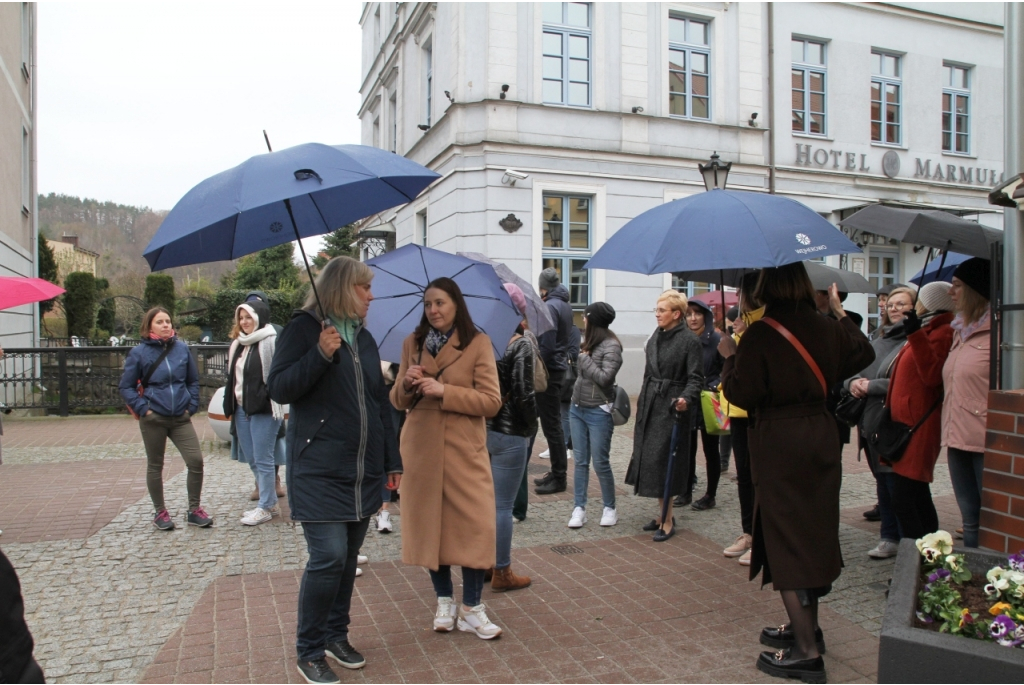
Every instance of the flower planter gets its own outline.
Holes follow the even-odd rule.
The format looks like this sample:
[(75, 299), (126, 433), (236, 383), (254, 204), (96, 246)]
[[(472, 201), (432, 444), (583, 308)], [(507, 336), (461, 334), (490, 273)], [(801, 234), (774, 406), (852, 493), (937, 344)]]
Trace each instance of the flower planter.
[[(878, 683), (1024, 683), (1024, 649), (1004, 647), (994, 643), (921, 629), (913, 625), (920, 583), (922, 557), (913, 540), (904, 538), (901, 542), (894, 570), (880, 636), (878, 675)], [(965, 554), (968, 568), (976, 575), (983, 575), (992, 567), (1006, 563), (1006, 554), (957, 548), (956, 552)]]

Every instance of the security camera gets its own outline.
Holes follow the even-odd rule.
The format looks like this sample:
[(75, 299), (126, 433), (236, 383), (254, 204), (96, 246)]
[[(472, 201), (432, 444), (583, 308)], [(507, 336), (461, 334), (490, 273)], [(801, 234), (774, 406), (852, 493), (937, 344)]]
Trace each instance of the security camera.
[(523, 180), (529, 177), (529, 174), (517, 171), (509, 168), (510, 169), (506, 169), (501, 180), (502, 183), (514, 186), (517, 180)]

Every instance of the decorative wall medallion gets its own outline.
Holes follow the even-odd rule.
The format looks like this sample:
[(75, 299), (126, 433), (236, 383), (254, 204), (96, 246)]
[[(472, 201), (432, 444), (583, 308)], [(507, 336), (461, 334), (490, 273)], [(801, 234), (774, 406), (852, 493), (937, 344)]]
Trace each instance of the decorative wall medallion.
[(512, 212), (499, 221), (499, 225), (506, 231), (511, 233), (517, 231), (523, 224)]
[(882, 161), (883, 173), (890, 178), (894, 178), (898, 175), (900, 168), (900, 159), (898, 154), (894, 150), (889, 150), (884, 155)]

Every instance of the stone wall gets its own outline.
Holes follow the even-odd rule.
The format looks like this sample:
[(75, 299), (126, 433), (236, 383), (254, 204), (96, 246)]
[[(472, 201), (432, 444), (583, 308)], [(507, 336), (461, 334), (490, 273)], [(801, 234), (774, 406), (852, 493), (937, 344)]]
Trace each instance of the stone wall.
[(1000, 552), (1015, 553), (1024, 549), (1024, 390), (990, 391), (983, 482), (982, 508), (980, 523), (980, 546)]

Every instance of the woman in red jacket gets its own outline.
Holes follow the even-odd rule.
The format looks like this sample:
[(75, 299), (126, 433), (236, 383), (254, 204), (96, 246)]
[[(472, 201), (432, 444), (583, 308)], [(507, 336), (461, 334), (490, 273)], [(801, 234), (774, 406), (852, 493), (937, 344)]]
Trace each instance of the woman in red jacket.
[(938, 518), (932, 499), (929, 484), (933, 479), (934, 467), (941, 448), (941, 404), (943, 396), (942, 370), (952, 343), (953, 331), (951, 327), (953, 302), (949, 294), (950, 283), (932, 281), (920, 289), (915, 313), (906, 315), (904, 326), (908, 333), (907, 343), (895, 361), (886, 401), (893, 420), (912, 427), (924, 418), (924, 423), (915, 431), (901, 459), (892, 464), (893, 474), (892, 506), (903, 537), (917, 539), (938, 529)]

